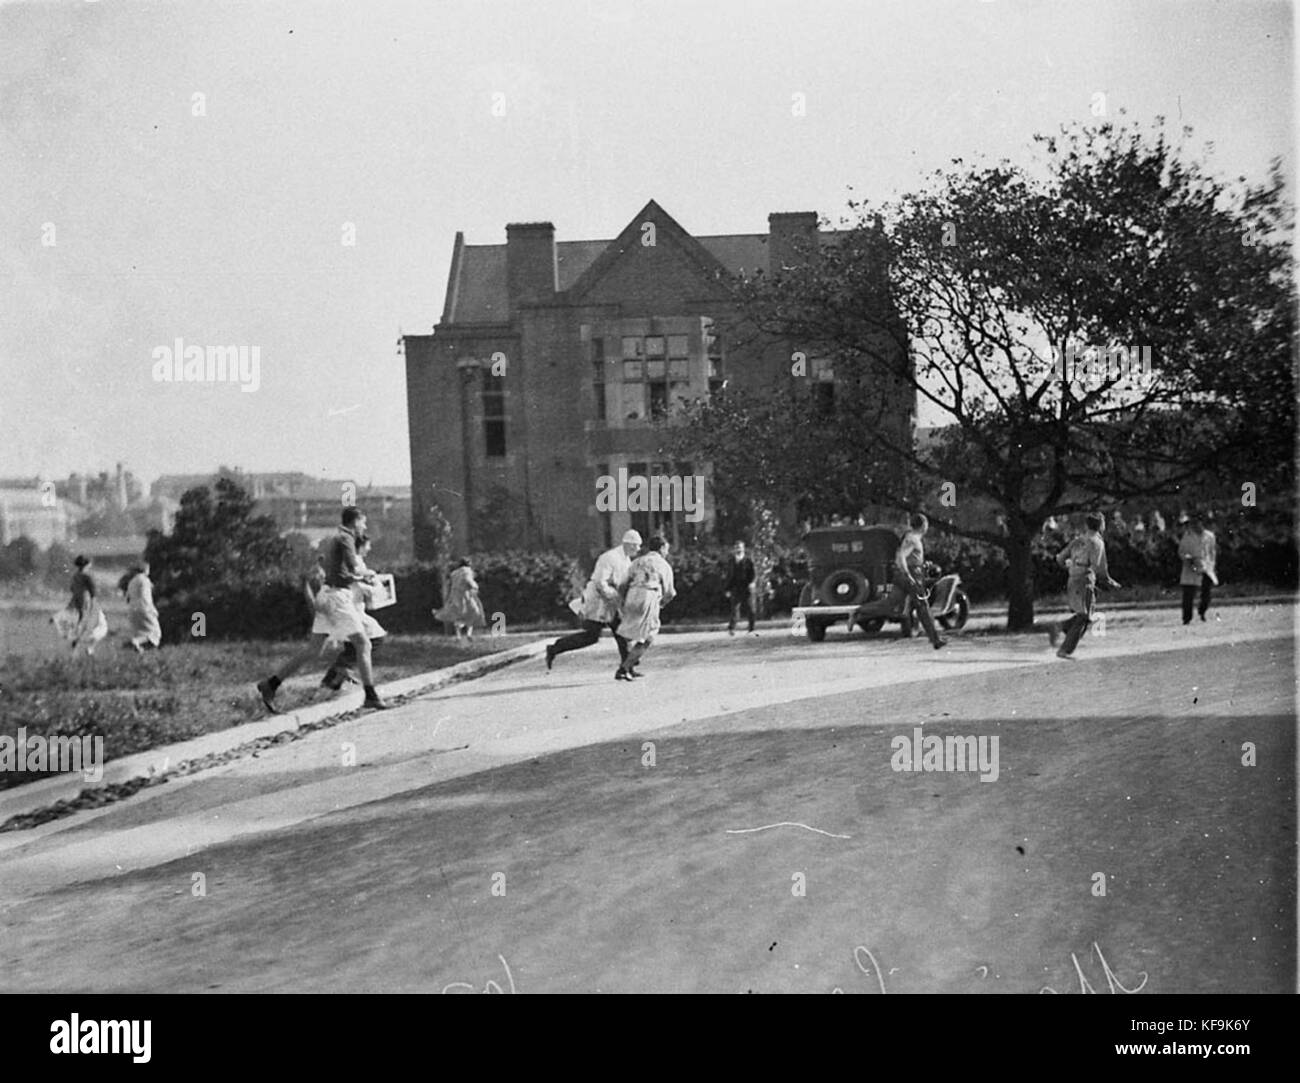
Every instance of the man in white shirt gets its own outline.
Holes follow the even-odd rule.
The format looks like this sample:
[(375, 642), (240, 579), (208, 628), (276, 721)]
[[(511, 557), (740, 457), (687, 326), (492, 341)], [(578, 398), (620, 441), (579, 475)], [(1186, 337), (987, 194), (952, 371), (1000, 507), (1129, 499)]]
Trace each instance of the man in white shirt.
[(549, 672), (556, 656), (566, 652), (585, 648), (597, 642), (603, 627), (608, 625), (613, 633), (622, 661), (627, 659), (629, 642), (618, 634), (621, 593), (628, 580), (632, 560), (641, 549), (642, 539), (636, 530), (628, 530), (623, 536), (621, 544), (601, 554), (596, 563), (579, 603), (574, 605), (575, 612), (582, 620), (582, 631), (561, 638), (546, 647), (546, 663)]
[(1179, 554), (1181, 565), (1180, 584), (1182, 591), (1182, 616), (1184, 626), (1190, 623), (1198, 589), (1200, 593), (1199, 605), (1195, 607), (1201, 620), (1205, 621), (1211, 599), (1212, 585), (1217, 585), (1217, 541), (1213, 532), (1206, 527), (1204, 519), (1196, 514), (1186, 521), (1179, 547)]

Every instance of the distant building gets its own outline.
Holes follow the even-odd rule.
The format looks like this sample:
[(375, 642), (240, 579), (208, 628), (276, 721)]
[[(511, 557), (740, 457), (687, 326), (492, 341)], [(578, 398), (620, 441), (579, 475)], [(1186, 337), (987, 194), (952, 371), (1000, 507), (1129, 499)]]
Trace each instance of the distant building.
[(58, 498), (53, 489), (42, 489), (40, 479), (33, 479), (33, 488), (0, 488), (0, 545), (7, 545), (19, 537), (27, 537), (42, 549), (48, 549), (52, 544), (69, 545), (73, 535), (74, 511), (66, 501)]
[[(651, 419), (672, 416), (682, 401), (714, 395), (726, 384), (755, 387), (791, 379), (791, 348), (768, 338), (732, 333), (738, 311), (733, 291), (736, 275), (777, 274), (839, 240), (839, 233), (818, 230), (816, 212), (772, 213), (767, 234), (692, 237), (653, 200), (612, 240), (557, 242), (550, 222), (507, 225), (505, 245), (467, 245), (457, 232), (442, 318), (431, 335), (404, 335), (413, 489), (412, 510), (417, 558), (430, 559), (435, 543), (434, 504), (450, 523), (454, 548), (553, 547), (580, 554), (611, 545), (627, 528), (662, 531), (679, 543), (709, 532), (715, 505), (708, 484), (702, 511), (689, 516), (679, 508), (597, 507), (600, 479), (621, 476), (708, 477), (708, 463), (671, 462)], [(890, 377), (879, 382), (887, 417), (904, 433), (911, 429), (916, 397), (905, 381)], [(807, 378), (820, 394), (833, 395), (834, 375), (830, 362), (810, 358)]]
[(221, 475), (229, 477), (256, 500), (255, 513), (272, 516), (283, 533), (299, 532), (316, 541), (337, 528), (342, 507), (354, 503), (366, 513), (372, 535), (410, 533), (410, 490), (409, 486), (379, 487), (348, 480), (319, 479), (301, 472), (250, 473), (222, 468), (210, 475), (165, 475), (156, 480), (150, 490), (156, 500), (168, 500), (176, 505), (188, 489), (213, 486)]

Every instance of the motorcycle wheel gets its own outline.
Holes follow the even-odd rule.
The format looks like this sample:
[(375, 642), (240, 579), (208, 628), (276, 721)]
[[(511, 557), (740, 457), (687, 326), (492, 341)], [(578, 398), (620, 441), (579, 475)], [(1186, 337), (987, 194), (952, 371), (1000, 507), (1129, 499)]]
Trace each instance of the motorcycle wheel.
[(879, 634), (883, 628), (885, 622), (883, 618), (871, 618), (858, 621), (859, 626), (865, 635), (869, 637), (873, 637)]
[(964, 592), (959, 591), (956, 598), (956, 609), (955, 614), (950, 614), (944, 618), (944, 625), (945, 629), (961, 630), (966, 624), (969, 616), (969, 602)]

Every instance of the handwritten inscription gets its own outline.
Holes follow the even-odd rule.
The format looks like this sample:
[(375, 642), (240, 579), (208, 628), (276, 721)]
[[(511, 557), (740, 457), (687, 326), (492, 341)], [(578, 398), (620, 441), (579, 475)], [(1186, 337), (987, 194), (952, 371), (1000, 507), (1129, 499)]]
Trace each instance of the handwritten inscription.
[[(475, 992), (475, 986), (467, 982), (452, 982), (443, 987), (442, 992), (445, 996), (451, 989), (461, 989), (468, 990), (472, 993)], [(498, 955), (505, 972), (509, 986), (509, 991), (512, 995), (517, 992), (511, 971), (503, 955)], [(486, 994), (493, 993), (502, 994), (506, 991), (494, 980), (488, 979), (482, 992)]]
[[(1149, 980), (1148, 972), (1141, 972), (1141, 981), (1133, 988), (1126, 987), (1110, 967), (1099, 945), (1095, 941), (1092, 946), (1101, 964), (1110, 993), (1132, 994), (1141, 991)], [(859, 945), (854, 948), (853, 958), (860, 972), (869, 977), (875, 976), (881, 995), (887, 993), (883, 972), (873, 953), (867, 947)], [(1080, 993), (1093, 993), (1097, 992), (1084, 973), (1076, 954), (1072, 952), (1070, 956), (1080, 983)], [(975, 968), (982, 978), (986, 978), (989, 970), (985, 965)], [(1055, 994), (1057, 990), (1045, 985), (1038, 992)], [(842, 994), (844, 989), (836, 986), (831, 993)], [(893, 974), (897, 968), (890, 968), (889, 975)]]

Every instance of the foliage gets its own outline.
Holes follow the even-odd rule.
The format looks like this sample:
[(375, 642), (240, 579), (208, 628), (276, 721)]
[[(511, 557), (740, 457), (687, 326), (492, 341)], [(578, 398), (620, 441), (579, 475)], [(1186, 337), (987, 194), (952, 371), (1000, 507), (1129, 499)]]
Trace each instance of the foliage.
[(272, 516), (254, 515), (254, 500), (230, 478), (221, 477), (212, 488), (200, 487), (183, 493), (170, 535), (151, 530), (145, 550), (165, 640), (190, 637), (196, 614), (202, 613), (206, 636), (214, 639), (299, 636), (306, 633), (311, 618), (300, 583), (311, 562), (282, 536)]
[[(723, 457), (726, 482), (755, 497), (770, 487), (783, 498), (797, 490), (802, 474), (824, 471), (827, 482), (814, 492), (828, 507), (871, 495), (876, 503), (929, 512), (933, 523), (1002, 549), (1007, 557), (1010, 628), (1027, 628), (1033, 621), (1034, 539), (1049, 518), (1129, 498), (1169, 495), (1223, 475), (1289, 488), (1296, 417), (1295, 292), (1290, 272), (1291, 213), (1279, 168), (1262, 184), (1230, 187), (1208, 175), (1158, 130), (1153, 136), (1105, 122), (1037, 140), (1045, 158), (1038, 170), (955, 163), (926, 189), (875, 211), (857, 203), (858, 223), (812, 259), (742, 287), (747, 320), (758, 330), (834, 360), (835, 376), (848, 379), (847, 402), (891, 372), (948, 421), (932, 440), (917, 445), (885, 425), (870, 433), (846, 418), (848, 456), (839, 459), (830, 433), (811, 431), (806, 407), (785, 387), (697, 411), (681, 440)], [(1120, 349), (1151, 352), (1150, 377), (1114, 366), (1064, 378), (1058, 361), (1080, 350), (1085, 358)], [(946, 482), (999, 508), (1006, 529), (949, 519), (938, 494)], [(855, 461), (870, 493), (848, 488)], [(756, 463), (746, 482), (743, 463)]]

